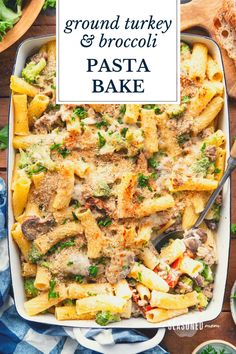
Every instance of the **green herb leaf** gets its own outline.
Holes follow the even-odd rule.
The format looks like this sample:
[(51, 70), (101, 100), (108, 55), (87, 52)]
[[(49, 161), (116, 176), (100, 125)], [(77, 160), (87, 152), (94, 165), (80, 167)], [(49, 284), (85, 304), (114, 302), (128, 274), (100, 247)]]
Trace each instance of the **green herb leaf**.
[(154, 158), (149, 158), (148, 161), (148, 166), (155, 169), (159, 166), (159, 162), (155, 160), (157, 159)]
[(112, 224), (112, 220), (108, 217), (105, 217), (99, 220), (98, 221), (97, 223), (99, 226), (106, 227), (110, 226)]
[(72, 211), (72, 213), (73, 219), (75, 223), (78, 223), (78, 217), (76, 215), (74, 211)]
[(75, 279), (76, 282), (83, 283), (84, 276), (79, 274), (80, 275), (75, 275), (74, 279)]
[(59, 297), (59, 293), (54, 291), (56, 283), (55, 279), (53, 277), (50, 281), (50, 288), (48, 294), (48, 299), (58, 298)]
[(92, 277), (96, 277), (98, 273), (98, 267), (95, 265), (93, 265), (89, 267), (89, 275)]
[(190, 135), (188, 134), (182, 134), (178, 136), (177, 137), (177, 141), (179, 145), (180, 146), (182, 147), (185, 143), (186, 142), (190, 140)]
[(103, 120), (95, 124), (95, 126), (99, 129), (104, 126), (105, 127), (109, 126), (109, 124), (104, 118)]
[(125, 138), (128, 130), (129, 129), (125, 127), (125, 129), (124, 127), (121, 131), (121, 135), (124, 139)]
[(186, 95), (187, 96), (183, 96), (181, 100), (183, 104), (184, 103), (188, 103), (190, 101), (190, 97)]
[(101, 148), (106, 144), (106, 140), (99, 131), (98, 133), (98, 142), (99, 148)]
[(73, 116), (76, 116), (80, 118), (81, 119), (83, 119), (87, 117), (87, 111), (82, 107), (78, 107), (76, 108), (75, 108), (73, 112)]

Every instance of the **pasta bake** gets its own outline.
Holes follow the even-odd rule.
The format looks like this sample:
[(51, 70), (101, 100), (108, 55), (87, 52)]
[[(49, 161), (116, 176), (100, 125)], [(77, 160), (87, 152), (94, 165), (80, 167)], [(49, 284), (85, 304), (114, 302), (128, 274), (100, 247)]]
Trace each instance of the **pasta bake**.
[[(20, 253), (26, 298), (25, 305), (26, 312), (31, 316), (47, 312), (54, 313), (58, 320), (84, 320), (93, 319), (102, 326), (124, 319), (141, 316), (154, 324), (186, 313), (191, 310), (202, 311), (207, 307), (212, 295), (217, 254), (215, 239), (222, 201), (220, 195), (199, 229), (191, 229), (223, 175), (225, 163), (225, 135), (217, 126), (217, 117), (222, 109), (224, 89), (222, 72), (205, 45), (196, 42), (191, 48), (187, 43), (181, 42), (181, 103), (177, 105), (106, 104), (70, 105), (56, 105), (56, 58), (55, 41), (50, 41), (27, 61), (21, 77), (11, 76), (12, 101), (14, 108), (14, 134), (13, 143), (16, 153), (11, 188), (15, 222), (11, 231), (12, 237), (20, 249)], [(184, 238), (174, 238), (157, 253), (151, 241), (163, 233), (184, 229)]]

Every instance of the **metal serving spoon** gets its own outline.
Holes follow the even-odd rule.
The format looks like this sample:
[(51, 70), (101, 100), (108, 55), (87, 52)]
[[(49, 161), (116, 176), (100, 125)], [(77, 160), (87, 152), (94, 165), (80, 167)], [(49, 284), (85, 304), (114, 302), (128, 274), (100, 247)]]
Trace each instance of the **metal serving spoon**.
[[(215, 201), (217, 197), (221, 191), (226, 181), (236, 167), (236, 141), (235, 141), (231, 149), (230, 156), (227, 162), (227, 167), (223, 176), (217, 188), (211, 196), (208, 201), (205, 208), (200, 214), (198, 218), (192, 228), (193, 229), (195, 229), (199, 227)], [(164, 233), (152, 240), (152, 242), (155, 248), (159, 251), (170, 239), (183, 238), (183, 231), (179, 230), (181, 231), (175, 231), (167, 233)]]

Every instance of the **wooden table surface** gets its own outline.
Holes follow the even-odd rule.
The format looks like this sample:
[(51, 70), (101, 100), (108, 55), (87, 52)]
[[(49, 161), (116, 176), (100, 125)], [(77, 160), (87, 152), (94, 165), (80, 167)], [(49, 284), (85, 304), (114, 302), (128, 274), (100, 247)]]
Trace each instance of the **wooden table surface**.
[[(191, 354), (195, 347), (204, 341), (212, 339), (220, 339), (228, 341), (236, 345), (236, 328), (233, 322), (230, 311), (230, 292), (236, 277), (236, 238), (232, 236), (229, 265), (229, 270), (223, 308), (222, 312), (216, 320), (203, 324), (195, 334), (190, 330), (187, 335), (183, 329), (168, 329), (162, 344), (171, 354)], [(21, 41), (30, 37), (48, 34), (55, 34), (55, 16), (42, 13), (41, 13), (35, 23), (24, 36), (17, 43), (7, 50), (0, 54), (0, 127), (4, 126), (7, 122), (8, 118), (9, 92), (9, 80), (13, 67), (17, 48)], [(236, 101), (229, 101), (230, 110), (231, 130), (231, 137), (236, 136)], [(232, 222), (236, 223), (236, 172), (232, 179)], [(6, 156), (6, 152), (0, 152), (0, 176), (6, 179), (6, 169), (7, 165)], [(224, 235), (219, 236), (224, 237)]]

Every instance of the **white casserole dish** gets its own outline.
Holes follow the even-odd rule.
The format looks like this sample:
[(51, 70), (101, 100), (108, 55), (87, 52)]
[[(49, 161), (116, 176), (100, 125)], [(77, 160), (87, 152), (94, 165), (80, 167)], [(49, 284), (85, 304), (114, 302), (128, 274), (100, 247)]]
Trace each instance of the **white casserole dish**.
[[(230, 240), (230, 181), (228, 181), (224, 187), (223, 198), (224, 202), (222, 210), (222, 215), (218, 231), (217, 240), (218, 256), (219, 260), (217, 268), (213, 298), (206, 310), (202, 312), (193, 311), (186, 314), (161, 323), (155, 324), (150, 323), (142, 318), (134, 318), (109, 325), (110, 328), (158, 328), (172, 326), (191, 324), (213, 320), (220, 314), (223, 302), (227, 273), (229, 252)], [(13, 127), (13, 110), (11, 101), (9, 116), (9, 133), (8, 178), (8, 189), (9, 241), (10, 262), (12, 279), (16, 307), (18, 312), (24, 319), (47, 324), (76, 327), (100, 327), (93, 321), (67, 321), (59, 322), (53, 315), (49, 314), (38, 315), (33, 317), (28, 316), (24, 309), (24, 304), (25, 298), (18, 250), (11, 237), (10, 232), (12, 225), (14, 222), (11, 200), (10, 184), (14, 161), (14, 151), (12, 147)], [(54, 38), (50, 35), (45, 37), (35, 38), (28, 39), (21, 44), (18, 50), (13, 74), (20, 75), (25, 63), (27, 57), (35, 53), (46, 42)], [(223, 70), (221, 54), (219, 48), (215, 42), (208, 38), (200, 36), (183, 34), (181, 39), (191, 44), (197, 42), (201, 42), (207, 45), (211, 54), (219, 63)], [(219, 127), (225, 132), (227, 139), (227, 155), (229, 151), (229, 121), (227, 95), (225, 92), (225, 102), (224, 109), (220, 116), (219, 123)]]

